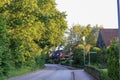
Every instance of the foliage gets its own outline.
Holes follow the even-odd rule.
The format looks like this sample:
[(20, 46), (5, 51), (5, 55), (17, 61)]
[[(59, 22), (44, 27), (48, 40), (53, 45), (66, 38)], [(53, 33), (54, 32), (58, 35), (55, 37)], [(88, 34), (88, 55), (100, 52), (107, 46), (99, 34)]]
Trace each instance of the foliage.
[[(67, 26), (66, 21), (64, 20), (66, 16), (64, 12), (62, 13), (58, 11), (55, 7), (55, 1), (53, 0), (45, 0), (47, 1), (41, 0), (31, 0), (33, 1), (25, 0), (12, 0), (8, 3), (10, 4), (6, 4), (0, 8), (0, 12), (3, 13), (8, 21), (10, 27), (11, 27), (10, 31), (11, 33), (12, 39), (18, 39), (18, 38), (23, 40), (23, 45), (21, 46), (27, 46), (32, 53), (36, 54), (40, 54), (40, 48), (44, 49), (47, 45), (48, 48), (55, 46), (56, 46), (62, 42), (63, 40), (64, 31), (66, 30)], [(39, 44), (39, 48), (38, 46)]]
[(110, 79), (111, 80), (119, 80), (119, 55), (118, 42), (117, 40), (113, 40), (111, 45), (110, 46), (107, 50), (108, 54), (108, 62), (107, 60), (108, 64), (108, 75)]
[(31, 67), (23, 67), (21, 68), (15, 69), (11, 69), (9, 72), (9, 76), (8, 77), (20, 76), (21, 75), (29, 73), (33, 71)]
[(35, 62), (36, 62), (34, 67), (37, 68), (38, 67), (42, 68), (40, 67), (44, 67), (45, 59), (44, 61), (43, 55), (39, 56), (36, 56), (35, 58)]
[[(67, 43), (69, 43), (65, 46), (64, 50), (65, 48), (64, 52), (65, 50), (66, 54), (69, 53), (69, 49), (72, 48), (74, 54), (73, 57), (75, 65), (79, 65), (80, 63), (80, 67), (83, 63), (83, 59), (84, 61), (83, 56), (83, 51), (84, 51), (83, 49), (85, 48), (85, 55), (86, 53), (85, 60), (86, 58), (85, 63), (87, 64), (89, 60), (89, 55), (88, 55), (90, 51), (93, 51), (98, 53), (96, 54), (89, 54), (91, 55), (90, 58), (91, 56), (91, 61), (93, 64), (96, 63), (101, 66), (100, 62), (102, 62), (102, 55), (104, 56), (99, 48), (93, 47), (96, 46), (96, 43), (99, 31), (102, 27), (103, 26), (97, 26), (99, 25), (92, 26), (89, 24), (85, 26), (79, 25), (79, 24), (77, 25), (73, 25), (73, 27), (69, 30), (68, 34)], [(83, 41), (83, 36), (85, 37), (85, 41)]]
[(74, 66), (75, 64), (79, 64), (82, 68), (84, 63), (83, 60), (84, 60), (83, 55), (84, 54), (83, 50), (83, 46), (82, 45), (80, 46), (73, 48), (73, 62)]
[(8, 70), (9, 72), (11, 61), (10, 63), (11, 55), (9, 47), (10, 45), (9, 35), (8, 34), (10, 33), (7, 32), (8, 26), (6, 21), (2, 14), (0, 14), (0, 77), (3, 75), (8, 75)]
[(107, 69), (99, 69), (98, 67), (91, 65), (85, 67), (85, 71), (89, 73), (89, 74), (93, 76), (98, 80), (109, 80), (108, 77), (108, 73)]
[[(49, 49), (57, 46), (64, 42), (63, 37), (64, 33), (67, 28), (67, 24), (65, 20), (66, 16), (67, 15), (63, 12), (59, 12), (56, 8), (56, 5), (55, 0), (31, 0), (33, 1), (27, 0), (0, 0), (0, 12), (5, 18), (8, 23), (5, 23), (5, 20), (1, 20), (3, 19), (1, 15), (0, 18), (0, 31), (4, 31), (2, 32), (0, 32), (0, 56), (0, 75), (2, 75), (3, 71), (5, 75), (8, 72), (7, 69), (9, 69), (8, 64), (10, 63), (6, 61), (10, 61), (11, 61), (11, 65), (17, 69), (24, 67), (40, 67), (44, 66), (44, 63), (48, 61), (48, 57), (49, 57), (46, 53), (44, 56), (44, 52), (42, 55), (42, 52), (46, 49), (45, 53), (48, 52)], [(11, 51), (11, 56), (9, 53), (9, 48)], [(7, 25), (9, 26), (8, 30), (6, 26)], [(8, 33), (9, 32), (9, 36), (7, 39)], [(12, 59), (10, 60), (9, 59), (10, 57)], [(10, 55), (9, 58), (8, 57), (8, 55)], [(3, 65), (3, 61), (4, 63), (5, 65)], [(5, 72), (5, 68), (6, 70), (7, 72)], [(7, 54), (2, 54), (5, 53)], [(9, 39), (10, 37), (10, 41)]]
[(101, 69), (101, 79), (104, 80), (108, 80), (108, 73), (107, 69)]
[(102, 80), (101, 77), (101, 71), (95, 67), (90, 65), (89, 66), (85, 66), (84, 70), (94, 77), (98, 80)]
[(83, 42), (82, 38), (83, 38), (84, 35), (85, 37), (85, 39), (86, 45), (90, 45), (92, 47), (96, 46), (96, 43), (99, 31), (102, 27), (97, 25), (92, 27), (89, 23), (87, 26), (77, 25), (73, 25), (73, 26), (70, 30), (68, 34), (69, 35), (68, 38), (68, 43), (72, 43), (71, 42), (74, 44), (82, 44)]
[(11, 55), (12, 65), (16, 68), (21, 68), (23, 64), (23, 59), (22, 61), (23, 54), (21, 54), (22, 50), (20, 47), (22, 43), (22, 41), (18, 39), (12, 39), (10, 40), (11, 42), (10, 46), (11, 50)]
[(98, 25), (93, 26), (93, 28), (90, 24), (89, 26), (85, 27), (89, 30), (86, 37), (86, 43), (91, 45), (91, 47), (92, 47), (96, 46), (96, 42), (98, 37), (99, 31), (101, 28), (102, 30), (102, 26)]
[(61, 60), (60, 58), (60, 64), (65, 65), (69, 65), (70, 63), (70, 59), (68, 58), (64, 59), (66, 58), (62, 58)]
[(95, 52), (97, 53), (92, 53), (90, 54), (91, 60), (91, 64), (97, 66), (99, 67), (97, 68), (106, 68), (107, 66), (107, 54), (106, 50), (101, 50), (100, 48), (96, 47), (92, 47), (91, 50), (91, 52)]
[(91, 52), (97, 52), (95, 53), (91, 53), (90, 55), (91, 59), (91, 63), (95, 64), (96, 62), (97, 64), (100, 63), (102, 60), (102, 52), (100, 48), (96, 47), (92, 47), (91, 50)]

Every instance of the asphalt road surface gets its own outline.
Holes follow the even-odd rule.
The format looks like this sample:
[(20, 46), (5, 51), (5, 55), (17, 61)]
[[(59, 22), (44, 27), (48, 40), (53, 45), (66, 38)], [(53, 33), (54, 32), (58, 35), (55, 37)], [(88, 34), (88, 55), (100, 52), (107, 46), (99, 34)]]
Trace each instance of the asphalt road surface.
[(24, 75), (15, 77), (13, 78), (7, 79), (10, 80), (95, 80), (93, 77), (88, 74), (83, 70), (72, 70), (69, 68), (68, 67), (55, 64), (46, 64), (45, 66), (47, 67), (43, 70), (38, 71)]

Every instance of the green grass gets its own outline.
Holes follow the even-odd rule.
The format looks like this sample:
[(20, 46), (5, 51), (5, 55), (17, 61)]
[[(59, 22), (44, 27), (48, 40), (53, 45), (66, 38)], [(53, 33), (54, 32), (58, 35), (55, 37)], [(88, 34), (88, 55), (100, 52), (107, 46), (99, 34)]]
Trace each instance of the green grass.
[(8, 76), (3, 76), (0, 80), (2, 80), (12, 77), (14, 77), (25, 74), (32, 72), (31, 68), (27, 67), (23, 67), (25, 68), (15, 69), (10, 70)]
[(23, 67), (23, 68), (11, 70), (9, 73), (9, 77), (17, 76), (31, 72), (32, 72), (32, 69), (29, 67)]
[(9, 78), (18, 76), (30, 73), (38, 70), (43, 69), (43, 67), (39, 68), (36, 68), (34, 69), (30, 67), (24, 67), (17, 69), (13, 69), (9, 71), (9, 75), (8, 76), (4, 76), (1, 78), (0, 79), (0, 80), (4, 80)]

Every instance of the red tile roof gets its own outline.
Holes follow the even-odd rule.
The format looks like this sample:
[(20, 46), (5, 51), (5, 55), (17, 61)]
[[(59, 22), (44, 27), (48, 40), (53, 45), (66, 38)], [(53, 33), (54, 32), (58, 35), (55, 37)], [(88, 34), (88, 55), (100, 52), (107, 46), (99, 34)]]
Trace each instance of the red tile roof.
[(101, 34), (106, 47), (110, 45), (111, 40), (115, 38), (118, 38), (118, 29), (101, 29), (100, 32)]

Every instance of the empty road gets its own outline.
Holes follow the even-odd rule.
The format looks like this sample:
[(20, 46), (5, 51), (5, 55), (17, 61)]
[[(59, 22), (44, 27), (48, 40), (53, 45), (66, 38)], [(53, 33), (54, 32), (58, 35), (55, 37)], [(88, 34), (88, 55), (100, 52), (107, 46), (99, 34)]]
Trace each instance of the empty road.
[(46, 64), (45, 66), (47, 67), (43, 70), (38, 71), (24, 75), (15, 77), (13, 78), (7, 79), (10, 80), (95, 80), (93, 77), (88, 74), (83, 70), (71, 70), (64, 66), (59, 65), (55, 64)]

